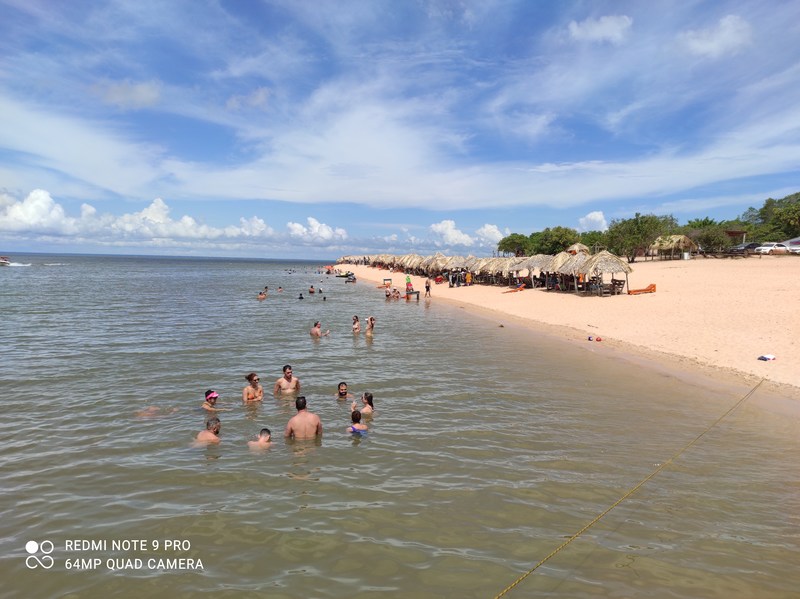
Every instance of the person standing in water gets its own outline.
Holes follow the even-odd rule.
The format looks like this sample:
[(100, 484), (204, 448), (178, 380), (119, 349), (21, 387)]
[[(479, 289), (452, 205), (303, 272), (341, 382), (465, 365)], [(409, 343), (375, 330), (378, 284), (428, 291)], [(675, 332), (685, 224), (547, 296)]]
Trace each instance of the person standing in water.
[(298, 394), (300, 391), (300, 380), (293, 376), (293, 371), (291, 365), (286, 364), (283, 368), (283, 376), (276, 380), (273, 392), (275, 396), (290, 394)]
[(322, 435), (322, 424), (320, 418), (315, 414), (308, 411), (306, 399), (303, 395), (296, 399), (296, 404), (297, 414), (289, 420), (285, 429), (284, 434), (284, 438), (305, 439), (309, 439)]
[(367, 320), (367, 324), (365, 334), (368, 336), (372, 336), (374, 331), (375, 321), (375, 320), (374, 316), (369, 316)]
[(250, 403), (256, 401), (262, 401), (264, 393), (262, 386), (260, 384), (260, 379), (255, 372), (251, 372), (245, 377), (249, 384), (243, 389), (242, 396), (243, 403)]

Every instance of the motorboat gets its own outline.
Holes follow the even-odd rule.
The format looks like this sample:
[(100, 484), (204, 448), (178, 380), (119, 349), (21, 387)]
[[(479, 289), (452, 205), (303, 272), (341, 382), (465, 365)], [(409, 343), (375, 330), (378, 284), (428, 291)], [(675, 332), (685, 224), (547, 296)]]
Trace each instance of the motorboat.
[(0, 256), (0, 266), (9, 266), (12, 264), (11, 263), (8, 257), (4, 256)]

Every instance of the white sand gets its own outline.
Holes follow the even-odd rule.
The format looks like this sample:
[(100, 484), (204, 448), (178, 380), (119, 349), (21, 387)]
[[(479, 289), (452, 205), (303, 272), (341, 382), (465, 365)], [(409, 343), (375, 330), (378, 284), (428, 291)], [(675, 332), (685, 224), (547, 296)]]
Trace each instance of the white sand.
[[(635, 262), (629, 278), (630, 287), (637, 290), (655, 282), (657, 291), (649, 294), (596, 297), (536, 289), (513, 293), (503, 293), (508, 288), (482, 285), (449, 288), (446, 283), (432, 286), (432, 301), (443, 300), (455, 302), (465, 307), (488, 311), (499, 318), (510, 317), (516, 322), (539, 328), (543, 326), (564, 339), (589, 343), (588, 336), (601, 337), (603, 341), (591, 343), (651, 357), (677, 360), (680, 364), (724, 370), (753, 381), (765, 379), (781, 386), (791, 386), (787, 393), (800, 397), (800, 311), (797, 306), (800, 295), (800, 256), (766, 256), (733, 259), (698, 258), (685, 260)], [(381, 283), (384, 278), (392, 278), (395, 286), (404, 290), (405, 274), (368, 267), (341, 264), (340, 270), (352, 270), (364, 282)], [(424, 294), (424, 278), (412, 277), (414, 288)], [(757, 360), (763, 354), (775, 354), (774, 361)], [(375, 294), (383, 294), (383, 290), (375, 288)]]

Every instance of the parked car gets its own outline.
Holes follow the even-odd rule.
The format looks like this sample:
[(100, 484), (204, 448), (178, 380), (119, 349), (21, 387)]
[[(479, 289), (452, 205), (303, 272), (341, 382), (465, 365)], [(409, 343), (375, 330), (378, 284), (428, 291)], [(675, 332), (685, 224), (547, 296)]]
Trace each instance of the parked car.
[(785, 254), (789, 253), (788, 247), (782, 243), (771, 242), (767, 242), (756, 248), (755, 247), (755, 252), (761, 254), (766, 254), (770, 255), (777, 254)]
[(726, 253), (731, 254), (746, 254), (753, 253), (757, 247), (759, 247), (763, 244), (756, 242), (752, 242), (748, 243), (743, 243), (730, 247), (726, 251)]

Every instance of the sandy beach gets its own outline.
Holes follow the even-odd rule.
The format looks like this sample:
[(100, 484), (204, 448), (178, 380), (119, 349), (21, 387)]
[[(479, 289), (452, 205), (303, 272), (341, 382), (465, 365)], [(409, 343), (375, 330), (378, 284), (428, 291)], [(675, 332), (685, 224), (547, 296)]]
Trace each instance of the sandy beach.
[[(763, 379), (775, 384), (786, 395), (800, 400), (800, 345), (797, 338), (800, 327), (800, 313), (796, 304), (800, 285), (800, 256), (764, 256), (732, 259), (696, 258), (691, 260), (637, 261), (629, 278), (631, 289), (639, 289), (655, 283), (657, 292), (648, 294), (595, 297), (537, 289), (511, 293), (504, 287), (477, 285), (450, 288), (447, 283), (432, 285), (432, 301), (447, 301), (497, 319), (499, 324), (527, 326), (572, 342), (591, 345), (593, 350), (626, 352), (642, 358), (676, 362), (681, 367), (694, 367), (746, 378), (751, 384)], [(404, 288), (405, 275), (371, 267), (341, 264), (339, 268), (353, 271), (361, 281), (379, 283), (390, 276), (397, 287)], [(414, 289), (424, 292), (424, 277), (412, 277)], [(765, 361), (757, 359), (764, 354), (775, 355), (775, 360)], [(589, 336), (603, 341), (588, 341)]]

